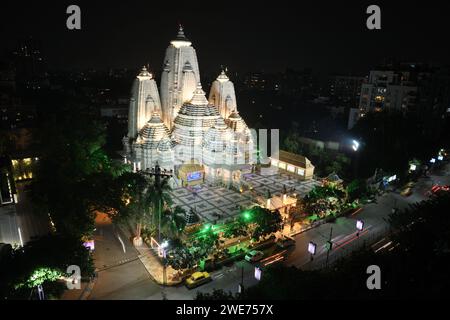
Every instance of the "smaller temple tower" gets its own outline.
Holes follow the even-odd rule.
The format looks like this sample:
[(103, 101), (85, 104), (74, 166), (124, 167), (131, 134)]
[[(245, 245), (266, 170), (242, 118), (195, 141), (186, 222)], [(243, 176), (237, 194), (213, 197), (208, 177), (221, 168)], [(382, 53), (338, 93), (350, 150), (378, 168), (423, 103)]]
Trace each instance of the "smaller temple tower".
[(237, 109), (236, 99), (234, 85), (229, 79), (225, 72), (223, 69), (221, 73), (212, 84), (209, 97), (209, 102), (214, 105), (218, 108), (221, 116), (226, 120), (232, 112)]

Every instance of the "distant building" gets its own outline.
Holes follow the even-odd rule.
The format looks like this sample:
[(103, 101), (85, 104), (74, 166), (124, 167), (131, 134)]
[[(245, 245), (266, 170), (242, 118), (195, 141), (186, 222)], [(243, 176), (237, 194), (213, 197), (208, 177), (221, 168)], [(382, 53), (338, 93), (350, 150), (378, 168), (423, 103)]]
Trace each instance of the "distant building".
[(0, 168), (0, 204), (1, 206), (14, 203), (13, 183), (10, 171), (8, 167), (7, 166), (3, 166), (1, 167)]
[(44, 87), (48, 87), (49, 85), (48, 75), (46, 71), (46, 67), (44, 59), (41, 52), (40, 45), (35, 39), (29, 38), (21, 42), (12, 53), (16, 75), (16, 81), (19, 86), (25, 88), (25, 89), (38, 90)]
[(411, 72), (407, 71), (397, 71), (389, 70), (385, 71), (375, 70), (370, 72), (369, 78), (367, 83), (362, 84), (359, 107), (362, 116), (366, 113), (372, 111), (393, 110), (408, 111), (414, 108), (416, 104), (416, 99), (418, 87), (415, 81), (413, 80)]
[(358, 108), (351, 108), (349, 111), (347, 129), (352, 129), (360, 117), (360, 109)]
[(359, 76), (352, 76), (336, 75), (330, 77), (329, 82), (329, 94), (332, 101), (338, 106), (350, 108), (358, 108), (360, 101), (361, 87), (365, 80), (365, 77)]
[(36, 107), (32, 105), (10, 104), (5, 105), (0, 102), (0, 128), (7, 130), (12, 129), (27, 128), (34, 127), (37, 116)]

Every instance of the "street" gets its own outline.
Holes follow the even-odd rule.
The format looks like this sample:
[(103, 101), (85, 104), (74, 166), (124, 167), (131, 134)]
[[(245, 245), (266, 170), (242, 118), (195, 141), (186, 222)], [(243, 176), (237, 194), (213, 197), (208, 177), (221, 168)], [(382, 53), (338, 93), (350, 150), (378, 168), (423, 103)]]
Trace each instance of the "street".
[[(138, 254), (131, 243), (131, 239), (127, 239), (119, 232), (125, 245), (126, 253), (123, 252), (122, 244), (117, 237), (117, 231), (106, 217), (99, 217), (97, 221), (95, 260), (96, 267), (99, 268), (98, 280), (89, 299), (161, 299), (166, 298), (170, 300), (185, 299), (194, 299), (198, 291), (205, 292), (210, 292), (215, 288), (236, 293), (241, 282), (241, 271), (244, 267), (244, 288), (258, 283), (254, 276), (254, 266), (246, 261), (240, 261), (229, 267), (225, 267), (211, 273), (213, 281), (189, 291), (183, 284), (173, 287), (163, 287), (152, 281), (149, 275), (137, 256)], [(431, 187), (432, 183), (443, 184), (450, 184), (450, 168), (448, 164), (440, 173), (436, 173), (427, 178), (422, 178), (415, 184), (412, 195), (405, 197), (395, 192), (389, 192), (377, 198), (376, 202), (367, 205), (360, 211), (352, 216), (339, 218), (333, 223), (327, 223), (313, 229), (306, 231), (295, 236), (296, 245), (284, 263), (288, 266), (295, 266), (304, 270), (325, 267), (327, 254), (325, 244), (329, 238), (331, 227), (333, 247), (329, 255), (328, 262), (332, 263), (337, 259), (366, 244), (372, 244), (382, 239), (388, 229), (388, 224), (385, 220), (394, 206), (402, 210), (411, 204), (428, 198), (426, 193)], [(317, 252), (312, 261), (307, 250), (309, 241), (317, 243)], [(358, 218), (364, 221), (364, 228), (357, 236), (356, 222)]]

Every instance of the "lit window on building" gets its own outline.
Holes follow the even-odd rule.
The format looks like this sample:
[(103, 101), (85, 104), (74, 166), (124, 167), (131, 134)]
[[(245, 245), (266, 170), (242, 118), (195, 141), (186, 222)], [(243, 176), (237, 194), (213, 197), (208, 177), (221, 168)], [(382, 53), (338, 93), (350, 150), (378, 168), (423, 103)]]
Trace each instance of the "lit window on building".
[(291, 172), (295, 172), (295, 166), (291, 165), (288, 165), (287, 167), (287, 171)]

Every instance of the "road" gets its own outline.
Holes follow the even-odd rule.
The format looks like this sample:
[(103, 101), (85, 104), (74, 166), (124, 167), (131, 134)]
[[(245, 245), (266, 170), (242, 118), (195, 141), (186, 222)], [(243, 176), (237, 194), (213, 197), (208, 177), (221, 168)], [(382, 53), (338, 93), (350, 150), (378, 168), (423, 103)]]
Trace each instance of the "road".
[[(100, 271), (98, 281), (89, 299), (155, 299), (159, 300), (164, 297), (170, 300), (187, 299), (194, 299), (198, 291), (205, 292), (210, 292), (215, 288), (236, 293), (241, 279), (241, 271), (244, 267), (244, 286), (250, 286), (258, 283), (254, 276), (254, 266), (246, 261), (240, 261), (229, 267), (225, 267), (211, 273), (213, 281), (190, 291), (183, 285), (163, 288), (152, 281), (141, 262), (137, 258), (137, 252), (133, 247), (130, 240), (124, 241), (127, 253), (123, 252), (122, 246), (116, 235), (116, 231), (110, 223), (106, 222), (97, 226), (95, 259), (96, 265), (107, 269)], [(447, 165), (441, 172), (432, 174), (430, 178), (422, 178), (415, 184), (412, 195), (406, 197), (394, 192), (387, 193), (377, 199), (375, 203), (364, 206), (363, 210), (352, 216), (339, 218), (335, 223), (328, 223), (295, 236), (296, 245), (284, 263), (288, 266), (294, 266), (304, 269), (311, 269), (323, 267), (326, 263), (326, 251), (325, 244), (328, 239), (331, 227), (333, 229), (332, 238), (333, 248), (329, 256), (330, 263), (367, 243), (372, 243), (383, 237), (389, 227), (385, 220), (394, 206), (402, 210), (411, 204), (427, 198), (426, 193), (431, 188), (432, 184), (450, 184), (450, 165)], [(317, 252), (312, 261), (306, 249), (310, 240), (317, 244)], [(356, 222), (357, 218), (364, 221), (364, 228), (357, 237)], [(120, 261), (127, 259), (131, 261), (120, 265)]]
[[(99, 269), (98, 274), (98, 278), (89, 298), (94, 300), (99, 299), (115, 300), (128, 299), (142, 299), (161, 290), (151, 279), (150, 276), (138, 257), (138, 253), (132, 244), (130, 240), (125, 237), (122, 232), (113, 225), (108, 217), (103, 214), (98, 214), (96, 221), (96, 229), (94, 237), (95, 243), (94, 260), (95, 266)], [(121, 242), (118, 237), (123, 241)], [(162, 298), (160, 293), (160, 299)]]
[[(197, 291), (208, 292), (217, 287), (228, 291), (237, 292), (238, 285), (241, 281), (241, 268), (244, 267), (244, 285), (255, 285), (256, 281), (253, 276), (254, 266), (244, 261), (237, 262), (232, 267), (225, 267), (211, 274), (213, 281), (200, 287), (190, 290), (183, 285), (172, 287), (164, 287), (153, 282), (144, 266), (138, 258), (138, 252), (133, 246), (130, 239), (126, 239), (120, 230), (116, 229), (108, 218), (104, 215), (99, 215), (96, 220), (94, 261), (98, 270), (98, 278), (89, 298), (93, 300), (119, 300), (142, 299), (161, 300), (165, 296), (169, 299), (192, 299), (196, 296)], [(125, 246), (125, 252), (117, 235), (120, 236)]]

